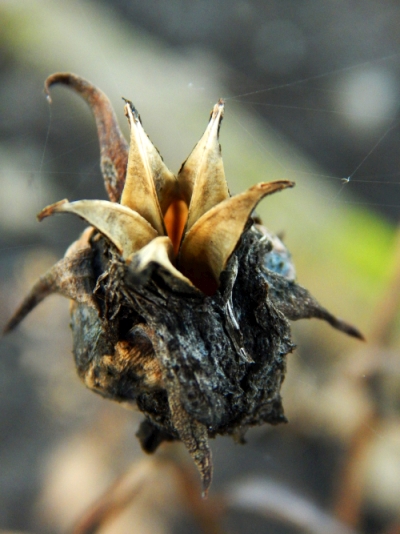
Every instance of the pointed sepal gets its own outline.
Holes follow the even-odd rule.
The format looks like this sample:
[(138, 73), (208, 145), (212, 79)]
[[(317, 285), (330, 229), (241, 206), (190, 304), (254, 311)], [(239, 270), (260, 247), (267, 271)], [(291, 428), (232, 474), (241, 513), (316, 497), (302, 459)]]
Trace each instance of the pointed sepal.
[(178, 197), (178, 182), (176, 177), (168, 168), (165, 164), (159, 152), (143, 129), (139, 115), (131, 102), (127, 101), (127, 107), (124, 108), (131, 127), (135, 127), (137, 129), (134, 136), (131, 135), (131, 146), (130, 150), (132, 150), (132, 143), (140, 143), (141, 146), (135, 146), (134, 151), (140, 152), (143, 158), (147, 160), (146, 164), (150, 169), (161, 211), (164, 215), (173, 200)]
[(178, 175), (178, 179), (181, 192), (189, 207), (189, 211), (186, 229), (188, 231), (201, 216), (217, 204), (230, 196), (225, 176), (219, 140), (219, 129), (223, 116), (224, 104), (221, 99), (214, 107), (211, 114), (209, 123), (202, 137), (182, 166)]
[(252, 187), (246, 191), (223, 201), (207, 212), (194, 224), (184, 238), (179, 255), (179, 268), (193, 283), (197, 287), (207, 294), (212, 294), (217, 290), (219, 283), (219, 277), (236, 246), (243, 232), (249, 216), (261, 199), (268, 195), (286, 188), (295, 186), (293, 182), (283, 180), (266, 183), (261, 183)]
[(124, 258), (126, 258), (143, 247), (158, 235), (155, 229), (139, 214), (124, 206), (106, 201), (100, 200), (83, 200), (70, 203), (66, 200), (62, 200), (43, 209), (38, 215), (38, 219), (40, 220), (55, 213), (72, 213), (82, 218), (104, 235), (115, 245)]
[(156, 190), (152, 165), (152, 158), (149, 157), (149, 139), (143, 128), (137, 111), (133, 106), (131, 102), (127, 101), (125, 108), (125, 112), (129, 122), (131, 132), (130, 143), (126, 181), (121, 200), (121, 204), (137, 212), (153, 226), (157, 231), (159, 235), (166, 235), (161, 209)]
[(336, 329), (350, 336), (364, 341), (365, 337), (357, 328), (341, 319), (337, 318), (325, 308), (303, 287), (289, 279), (268, 269), (264, 269), (264, 275), (269, 285), (268, 294), (277, 309), (285, 315), (288, 319), (293, 320), (316, 318), (325, 321)]

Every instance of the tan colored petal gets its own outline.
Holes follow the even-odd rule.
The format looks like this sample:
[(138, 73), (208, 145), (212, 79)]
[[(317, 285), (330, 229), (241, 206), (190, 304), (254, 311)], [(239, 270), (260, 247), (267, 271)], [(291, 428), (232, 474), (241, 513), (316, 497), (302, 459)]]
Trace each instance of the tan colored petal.
[(47, 78), (45, 82), (45, 91), (50, 101), (49, 89), (52, 85), (60, 83), (68, 86), (75, 90), (89, 105), (94, 115), (96, 123), (100, 146), (101, 158), (101, 168), (107, 192), (112, 202), (119, 202), (124, 185), (128, 156), (128, 145), (120, 130), (116, 117), (108, 97), (100, 90), (84, 79), (76, 75), (69, 73), (55, 73)]
[(171, 240), (166, 236), (161, 236), (154, 239), (129, 259), (135, 272), (140, 273), (144, 271), (153, 263), (160, 265), (162, 267), (175, 277), (183, 281), (192, 287), (192, 283), (180, 272), (175, 268), (172, 262), (174, 258), (173, 246)]
[(191, 280), (193, 284), (207, 294), (213, 294), (219, 286), (219, 277), (236, 246), (243, 232), (249, 216), (260, 200), (265, 196), (288, 187), (293, 187), (295, 183), (288, 181), (276, 181), (267, 183), (261, 183), (252, 187), (246, 191), (222, 202), (206, 213), (195, 223), (186, 235), (181, 246), (179, 261), (179, 267), (183, 274)]
[(173, 200), (178, 197), (178, 182), (176, 177), (166, 166), (159, 152), (143, 129), (140, 118), (136, 110), (130, 101), (126, 103), (130, 109), (125, 108), (130, 124), (132, 124), (131, 114), (137, 121), (134, 126), (140, 131), (140, 135), (135, 135), (132, 141), (141, 143), (147, 158), (147, 163), (150, 169), (156, 192), (162, 213), (164, 214)]
[(121, 204), (128, 207), (137, 212), (149, 222), (157, 231), (159, 235), (165, 235), (165, 230), (161, 210), (156, 191), (152, 165), (152, 160), (149, 156), (149, 145), (152, 146), (147, 135), (144, 131), (138, 114), (132, 103), (127, 101), (125, 108), (125, 112), (130, 125), (131, 133), (126, 181), (121, 200)]
[(223, 116), (224, 104), (221, 99), (214, 107), (211, 114), (209, 123), (202, 137), (184, 163), (178, 175), (178, 180), (182, 194), (189, 206), (189, 212), (187, 224), (188, 231), (201, 216), (220, 202), (226, 199), (230, 196), (225, 176), (219, 141), (219, 129)]
[(55, 213), (59, 213), (63, 212), (77, 215), (85, 220), (108, 238), (117, 248), (125, 258), (143, 247), (158, 235), (156, 230), (139, 214), (124, 206), (106, 201), (100, 200), (83, 200), (70, 203), (65, 199), (43, 209), (38, 215), (38, 219), (40, 220)]

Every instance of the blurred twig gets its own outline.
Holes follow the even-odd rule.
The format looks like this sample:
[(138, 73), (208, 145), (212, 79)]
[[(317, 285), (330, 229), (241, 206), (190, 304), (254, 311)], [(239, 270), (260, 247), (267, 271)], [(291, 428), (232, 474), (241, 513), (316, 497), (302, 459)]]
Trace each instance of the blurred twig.
[(225, 534), (222, 525), (222, 516), (225, 511), (225, 507), (223, 503), (215, 498), (202, 499), (201, 494), (201, 487), (198, 475), (192, 468), (189, 469), (180, 462), (175, 464), (182, 494), (182, 498), (186, 503), (188, 508), (193, 516), (196, 520), (204, 534)]
[[(367, 413), (364, 419), (355, 431), (350, 441), (341, 472), (338, 477), (339, 485), (335, 506), (336, 516), (345, 523), (355, 528), (360, 524), (363, 486), (360, 477), (362, 470), (360, 466), (370, 443), (376, 434), (376, 428), (380, 425), (381, 415), (377, 406), (371, 404), (371, 408)], [(394, 323), (400, 307), (400, 227), (398, 228), (393, 258), (393, 271), (386, 288), (372, 315), (373, 320), (369, 342), (373, 350), (383, 354), (383, 349), (389, 345)], [(360, 387), (366, 388), (369, 382), (361, 379), (364, 373), (359, 373), (353, 377), (360, 382)], [(375, 373), (379, 369), (373, 368), (369, 373)]]
[(180, 491), (178, 496), (185, 505), (181, 508), (192, 514), (204, 534), (224, 534), (221, 524), (221, 517), (224, 511), (222, 504), (212, 502), (201, 498), (201, 488), (197, 473), (191, 464), (188, 466), (177, 450), (176, 444), (171, 444), (159, 451), (156, 455), (142, 460), (136, 463), (111, 486), (100, 499), (91, 506), (78, 521), (71, 534), (94, 534), (115, 519), (142, 494), (149, 484), (154, 483), (155, 477), (163, 477), (167, 476), (174, 477)]
[(392, 524), (381, 534), (400, 534), (400, 523), (398, 522)]
[(390, 342), (390, 336), (392, 332), (393, 325), (400, 308), (400, 225), (396, 234), (396, 239), (394, 247), (393, 270), (384, 293), (377, 306), (373, 315), (373, 324), (371, 327), (370, 343), (379, 346), (387, 346)]
[(360, 478), (360, 465), (364, 459), (367, 447), (375, 434), (373, 430), (379, 423), (379, 419), (375, 412), (371, 411), (362, 422), (352, 436), (342, 468), (338, 477), (339, 483), (339, 489), (336, 499), (335, 510), (335, 514), (338, 519), (346, 524), (355, 528), (359, 525), (360, 519), (362, 500), (362, 491), (363, 487)]
[(154, 471), (156, 467), (156, 462), (152, 459), (146, 459), (134, 464), (129, 471), (119, 478), (106, 492), (99, 500), (92, 505), (78, 521), (72, 531), (72, 534), (93, 534), (123, 511), (134, 499), (141, 491), (149, 477)]
[(278, 483), (263, 479), (250, 479), (235, 484), (226, 495), (228, 505), (232, 507), (250, 511), (258, 513), (268, 518), (276, 518), (284, 523), (289, 524), (305, 532), (316, 534), (348, 534), (355, 533), (352, 529), (320, 509), (310, 501)]

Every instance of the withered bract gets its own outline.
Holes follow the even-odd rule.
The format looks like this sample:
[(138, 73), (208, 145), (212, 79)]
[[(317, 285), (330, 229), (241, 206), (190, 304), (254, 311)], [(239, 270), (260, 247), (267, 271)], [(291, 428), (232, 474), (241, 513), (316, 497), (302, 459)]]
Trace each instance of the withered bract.
[(164, 440), (182, 440), (200, 471), (205, 493), (212, 479), (212, 465), (208, 439), (219, 434), (230, 434), (240, 440), (248, 427), (265, 423), (276, 424), (285, 421), (280, 392), (286, 369), (286, 355), (293, 350), (289, 320), (317, 317), (352, 336), (362, 338), (358, 330), (330, 314), (302, 287), (295, 282), (295, 273), (290, 255), (280, 239), (264, 228), (252, 211), (265, 196), (295, 185), (285, 180), (257, 184), (241, 194), (231, 196), (226, 182), (218, 137), (225, 104), (220, 100), (213, 108), (207, 128), (176, 176), (170, 172), (143, 129), (139, 115), (131, 102), (126, 101), (125, 111), (130, 127), (129, 146), (122, 135), (109, 100), (100, 90), (76, 75), (58, 72), (46, 79), (45, 90), (57, 83), (68, 85), (84, 98), (94, 113), (100, 142), (101, 168), (110, 201), (101, 200), (61, 201), (45, 208), (38, 216), (39, 220), (56, 213), (72, 213), (84, 219), (90, 226), (57, 263), (39, 280), (6, 326), (6, 332), (14, 329), (27, 314), (48, 295), (56, 292), (72, 299), (71, 318), (74, 357), (78, 373), (87, 387), (106, 397), (135, 404), (145, 417), (137, 434), (144, 450), (151, 453)]

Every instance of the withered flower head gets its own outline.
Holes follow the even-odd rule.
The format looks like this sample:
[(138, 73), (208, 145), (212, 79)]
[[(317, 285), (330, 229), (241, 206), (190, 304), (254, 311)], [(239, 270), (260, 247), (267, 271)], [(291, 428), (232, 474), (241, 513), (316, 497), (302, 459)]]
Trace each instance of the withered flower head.
[(89, 388), (112, 400), (133, 402), (146, 417), (137, 434), (144, 450), (152, 453), (163, 440), (182, 440), (200, 471), (205, 493), (211, 481), (212, 467), (208, 438), (229, 433), (240, 440), (248, 427), (265, 423), (277, 424), (285, 421), (280, 393), (286, 367), (285, 355), (293, 350), (288, 320), (317, 317), (352, 336), (362, 338), (358, 330), (331, 315), (303, 288), (295, 283), (295, 271), (289, 253), (280, 240), (264, 228), (252, 212), (264, 196), (295, 185), (288, 181), (260, 183), (240, 194), (231, 197), (226, 182), (218, 137), (224, 109), (223, 100), (215, 105), (205, 132), (176, 176), (170, 172), (143, 129), (139, 115), (131, 102), (126, 101), (125, 111), (130, 127), (129, 148), (121, 133), (108, 98), (90, 83), (72, 74), (58, 73), (49, 77), (44, 85), (47, 95), (51, 85), (61, 83), (70, 86), (86, 100), (94, 113), (100, 142), (102, 172), (110, 201), (101, 200), (61, 201), (45, 208), (38, 216), (39, 220), (55, 213), (73, 213), (91, 225), (59, 261), (38, 281), (5, 328), (11, 331), (47, 295), (56, 292), (72, 299), (71, 312), (75, 363), (80, 377)]

